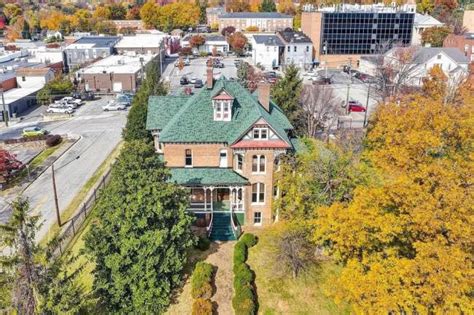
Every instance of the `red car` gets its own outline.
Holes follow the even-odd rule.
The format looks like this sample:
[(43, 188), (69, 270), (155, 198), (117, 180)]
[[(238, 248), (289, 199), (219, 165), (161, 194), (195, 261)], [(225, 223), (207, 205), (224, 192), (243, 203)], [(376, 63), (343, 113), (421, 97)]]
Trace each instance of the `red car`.
[(365, 112), (366, 110), (367, 109), (358, 102), (354, 101), (349, 101), (349, 112)]

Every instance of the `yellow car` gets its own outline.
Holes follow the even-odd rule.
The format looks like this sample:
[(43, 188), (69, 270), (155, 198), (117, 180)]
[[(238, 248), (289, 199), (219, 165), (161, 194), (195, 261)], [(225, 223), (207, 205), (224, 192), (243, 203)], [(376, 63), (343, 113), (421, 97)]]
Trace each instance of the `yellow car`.
[(47, 131), (44, 129), (38, 126), (33, 126), (35, 127), (30, 127), (23, 129), (22, 134), (23, 137), (28, 137), (39, 136), (47, 134)]

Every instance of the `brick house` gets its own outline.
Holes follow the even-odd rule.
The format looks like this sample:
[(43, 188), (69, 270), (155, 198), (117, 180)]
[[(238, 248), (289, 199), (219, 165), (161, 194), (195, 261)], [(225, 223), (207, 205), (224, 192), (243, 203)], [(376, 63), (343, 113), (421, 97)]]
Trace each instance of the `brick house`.
[(274, 32), (293, 27), (293, 17), (285, 14), (273, 12), (234, 12), (232, 13), (225, 13), (218, 16), (219, 31), (229, 26), (233, 26), (238, 30), (245, 30), (251, 27), (257, 27), (259, 31), (266, 32)]
[(147, 123), (147, 130), (152, 132), (156, 150), (163, 158), (171, 172), (172, 181), (189, 189), (190, 195), (190, 211), (196, 215), (202, 226), (206, 226), (212, 239), (224, 240), (233, 239), (239, 234), (240, 226), (258, 226), (267, 225), (273, 222), (272, 201), (278, 190), (274, 187), (274, 172), (278, 171), (280, 155), (294, 150), (295, 139), (290, 137), (293, 127), (279, 107), (270, 100), (270, 85), (262, 82), (255, 93), (251, 93), (236, 81), (223, 78), (213, 79), (212, 68), (208, 68), (205, 87), (192, 96), (153, 96), (149, 99)]
[(459, 35), (449, 34), (445, 39), (443, 43), (443, 47), (452, 47), (457, 48), (468, 58), (471, 63), (474, 62), (474, 33), (465, 33), (467, 34)]

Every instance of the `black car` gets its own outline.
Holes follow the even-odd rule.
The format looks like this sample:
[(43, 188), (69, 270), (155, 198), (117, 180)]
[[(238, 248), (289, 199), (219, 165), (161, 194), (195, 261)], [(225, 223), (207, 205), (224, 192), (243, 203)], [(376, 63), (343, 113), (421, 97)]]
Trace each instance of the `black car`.
[(218, 61), (216, 61), (215, 63), (214, 61), (213, 67), (216, 68), (224, 68), (224, 64), (222, 62)]
[(95, 98), (95, 96), (93, 92), (91, 91), (85, 91), (81, 92), (74, 92), (72, 93), (72, 97), (76, 99), (84, 100), (88, 101), (96, 99)]
[(184, 76), (180, 78), (180, 83), (181, 85), (185, 85), (189, 84), (189, 79), (188, 81), (187, 77)]
[(202, 88), (203, 86), (203, 81), (201, 79), (197, 79), (194, 84), (194, 88)]

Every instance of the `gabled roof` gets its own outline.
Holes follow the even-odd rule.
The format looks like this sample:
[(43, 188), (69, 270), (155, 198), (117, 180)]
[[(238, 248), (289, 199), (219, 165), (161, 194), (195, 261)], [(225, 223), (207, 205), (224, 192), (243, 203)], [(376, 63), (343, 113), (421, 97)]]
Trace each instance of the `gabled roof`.
[(429, 15), (425, 15), (417, 13), (416, 12), (414, 20), (414, 24), (416, 27), (421, 26), (429, 26), (433, 25), (437, 26), (441, 26), (444, 24), (433, 17)]
[[(262, 118), (271, 126), (280, 138), (291, 146), (291, 144), (286, 131), (294, 128), (279, 107), (272, 102), (268, 113), (259, 102), (256, 94), (252, 94), (236, 81), (231, 81), (222, 77), (215, 81), (212, 89), (202, 89), (194, 95), (186, 98), (174, 96), (151, 97), (149, 101), (147, 123), (147, 130), (162, 129), (159, 142), (168, 143), (223, 143), (232, 144), (241, 138), (250, 127)], [(222, 90), (227, 91), (234, 98), (232, 109), (232, 121), (214, 121), (214, 115), (212, 103), (212, 97)]]
[(259, 44), (263, 44), (269, 46), (284, 46), (283, 42), (281, 40), (278, 36), (274, 35), (253, 35), (253, 37), (256, 43)]
[[(425, 63), (437, 55), (443, 53), (457, 63), (469, 63), (468, 59), (458, 48), (444, 47), (421, 47), (414, 52), (413, 59), (413, 64), (421, 64)], [(385, 55), (389, 56), (397, 49), (410, 49), (410, 47), (406, 48), (407, 47), (395, 47), (388, 51)]]
[(248, 184), (248, 180), (229, 168), (170, 168), (171, 177), (169, 181), (180, 185), (189, 186), (216, 185), (244, 185)]

